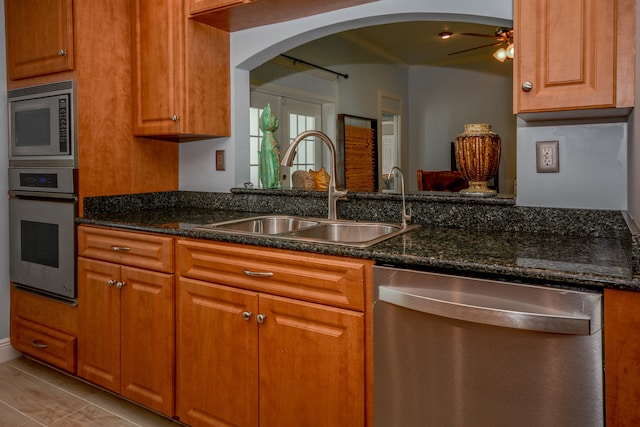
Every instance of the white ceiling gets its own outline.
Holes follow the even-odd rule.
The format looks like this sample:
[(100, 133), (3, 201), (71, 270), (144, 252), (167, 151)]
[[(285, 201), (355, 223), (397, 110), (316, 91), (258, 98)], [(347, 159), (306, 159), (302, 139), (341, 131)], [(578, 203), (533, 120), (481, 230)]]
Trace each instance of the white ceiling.
[[(462, 35), (461, 33), (474, 33), (494, 36), (496, 27), (482, 24), (436, 21), (420, 21), (387, 24), (367, 27), (342, 32), (319, 39), (293, 49), (286, 53), (299, 59), (325, 66), (356, 63), (397, 64), (405, 66), (421, 65), (474, 68), (497, 74), (512, 75), (511, 59), (501, 63), (491, 56), (498, 47), (486, 47), (468, 52), (452, 55), (450, 53), (494, 43), (495, 39)], [(453, 36), (447, 40), (442, 40), (437, 34), (443, 31), (453, 32)]]

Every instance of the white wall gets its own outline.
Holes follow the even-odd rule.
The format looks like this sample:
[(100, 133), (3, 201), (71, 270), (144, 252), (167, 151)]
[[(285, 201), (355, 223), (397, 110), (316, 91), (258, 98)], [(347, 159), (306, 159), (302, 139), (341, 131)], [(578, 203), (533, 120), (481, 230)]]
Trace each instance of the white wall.
[[(640, 223), (640, 132), (636, 130), (640, 128), (640, 116), (635, 109), (632, 113), (628, 128), (629, 136), (629, 167), (628, 181), (629, 185), (628, 192), (628, 208), (630, 216), (634, 219), (636, 223)], [(636, 71), (635, 76), (635, 97), (636, 101), (640, 101), (640, 71), (640, 53), (636, 47), (635, 66)], [(640, 46), (640, 6), (636, 0), (636, 12), (635, 25), (636, 31), (635, 40), (636, 46)]]
[(0, 79), (0, 99), (4, 100), (0, 104), (0, 168), (3, 172), (0, 175), (0, 237), (0, 281), (0, 359), (3, 359), (3, 343), (6, 343), (5, 339), (9, 337), (9, 295), (10, 291), (9, 276), (8, 211), (8, 200), (7, 196), (8, 188), (8, 157), (7, 110), (6, 65), (4, 19), (4, 1), (0, 0)]
[[(564, 125), (542, 125), (520, 122), (517, 137), (517, 168), (518, 172), (517, 193), (517, 204), (523, 206), (561, 207), (620, 210), (627, 210), (627, 123)], [(559, 173), (536, 173), (535, 153), (536, 141), (559, 140)]]

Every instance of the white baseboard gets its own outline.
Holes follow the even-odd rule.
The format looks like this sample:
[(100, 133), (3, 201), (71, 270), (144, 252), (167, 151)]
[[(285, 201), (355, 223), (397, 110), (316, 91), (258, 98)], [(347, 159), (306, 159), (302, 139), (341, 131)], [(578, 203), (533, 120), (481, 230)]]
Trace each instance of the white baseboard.
[(20, 351), (15, 350), (10, 343), (10, 338), (5, 338), (0, 340), (0, 363), (2, 363), (14, 359), (21, 355)]

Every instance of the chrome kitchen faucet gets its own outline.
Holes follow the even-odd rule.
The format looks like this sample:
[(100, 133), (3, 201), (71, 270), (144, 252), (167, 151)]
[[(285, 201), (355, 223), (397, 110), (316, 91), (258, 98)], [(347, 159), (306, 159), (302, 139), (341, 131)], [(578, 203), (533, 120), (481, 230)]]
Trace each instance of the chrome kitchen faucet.
[(401, 226), (406, 227), (412, 220), (412, 212), (410, 207), (407, 208), (405, 204), (405, 191), (404, 178), (403, 174), (401, 170), (398, 166), (393, 166), (388, 173), (387, 178), (390, 179), (392, 174), (394, 170), (398, 171), (401, 181), (402, 208), (402, 219)]
[(296, 148), (300, 142), (309, 137), (316, 137), (323, 141), (329, 148), (331, 156), (331, 166), (330, 181), (328, 187), (328, 220), (337, 220), (337, 201), (341, 199), (345, 199), (347, 194), (347, 190), (336, 190), (336, 164), (337, 162), (335, 145), (327, 135), (319, 131), (313, 130), (308, 130), (297, 135), (281, 158), (281, 165), (289, 167), (292, 166)]

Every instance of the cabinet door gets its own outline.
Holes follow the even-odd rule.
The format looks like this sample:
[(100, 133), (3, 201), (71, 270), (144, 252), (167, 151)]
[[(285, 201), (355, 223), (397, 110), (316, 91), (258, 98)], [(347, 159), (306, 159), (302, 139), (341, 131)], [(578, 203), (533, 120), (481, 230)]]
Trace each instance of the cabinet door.
[(184, 15), (181, 1), (165, 1), (149, 2), (141, 0), (133, 0), (132, 5), (132, 35), (134, 134), (176, 134), (181, 132), (181, 114), (183, 100), (181, 90), (184, 84), (183, 64), (181, 59), (183, 55), (183, 31)]
[(211, 426), (232, 425), (252, 427), (258, 425), (258, 362), (258, 324), (255, 319), (258, 309), (258, 293), (236, 289), (180, 277), (178, 284), (177, 311), (177, 414), (183, 423), (196, 426)]
[(604, 314), (605, 364), (606, 368), (605, 383), (605, 410), (607, 426), (629, 426), (640, 425), (640, 371), (640, 312), (638, 308), (640, 304), (640, 293), (609, 289), (604, 290)]
[(28, 77), (64, 71), (73, 69), (74, 64), (73, 51), (73, 33), (72, 0), (5, 0), (7, 48), (7, 70), (8, 78), (12, 80)]
[(132, 5), (133, 15), (132, 19), (133, 119), (134, 136), (151, 136), (181, 141), (209, 138), (215, 136), (228, 136), (230, 132), (230, 88), (229, 33), (186, 18), (183, 2), (170, 0), (151, 2), (133, 0)]
[[(616, 106), (616, 0), (515, 0), (514, 5), (514, 34), (516, 46), (514, 62), (514, 108), (516, 113), (543, 111), (612, 107)], [(521, 87), (527, 81), (533, 87), (527, 92)]]
[(169, 416), (173, 416), (174, 356), (174, 275), (127, 267), (121, 267), (120, 281), (125, 285), (120, 289), (121, 297), (121, 394), (143, 405)]
[(293, 426), (363, 426), (365, 417), (365, 371), (363, 343), (364, 339), (364, 314), (356, 312), (273, 296), (260, 294), (260, 313), (267, 316), (259, 328), (260, 364), (260, 427)]
[(113, 281), (119, 277), (120, 267), (115, 264), (78, 257), (78, 299), (79, 321), (77, 371), (79, 376), (108, 389), (120, 393), (120, 292)]

